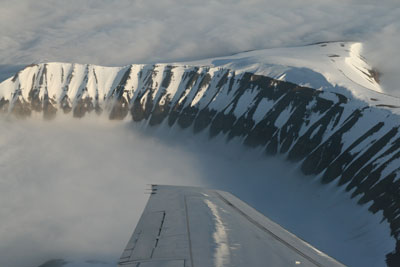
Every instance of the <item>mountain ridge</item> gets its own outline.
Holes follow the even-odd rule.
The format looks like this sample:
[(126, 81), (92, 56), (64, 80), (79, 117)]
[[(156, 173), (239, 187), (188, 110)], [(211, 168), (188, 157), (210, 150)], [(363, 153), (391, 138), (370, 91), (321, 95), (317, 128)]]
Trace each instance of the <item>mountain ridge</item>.
[[(79, 118), (88, 113), (106, 113), (110, 119), (128, 119), (130, 114), (134, 121), (145, 121), (149, 127), (166, 123), (169, 127), (192, 128), (194, 133), (207, 131), (210, 138), (222, 134), (228, 140), (237, 139), (248, 147), (262, 147), (267, 155), (283, 154), (289, 161), (299, 162), (303, 173), (309, 175), (318, 175), (322, 183), (336, 183), (352, 193), (352, 197), (358, 196), (360, 205), (368, 203), (371, 212), (382, 212), (383, 218), (390, 223), (392, 236), (397, 240), (397, 251), (388, 255), (388, 263), (393, 264), (400, 254), (400, 167), (399, 98), (385, 95), (372, 74), (367, 71), (374, 71), (359, 54), (362, 48), (360, 44), (339, 42), (319, 44), (300, 49), (304, 54), (295, 56), (299, 49), (284, 48), (274, 52), (252, 51), (221, 58), (182, 63), (154, 64), (136, 64), (123, 67), (103, 67), (91, 65), (60, 63), (48, 63), (28, 66), (14, 76), (0, 84), (0, 110), (21, 117), (26, 117), (35, 112), (42, 113), (45, 118), (51, 119), (60, 111)], [(316, 52), (310, 56), (310, 49)], [(281, 51), (281, 55), (275, 55), (277, 51)]]

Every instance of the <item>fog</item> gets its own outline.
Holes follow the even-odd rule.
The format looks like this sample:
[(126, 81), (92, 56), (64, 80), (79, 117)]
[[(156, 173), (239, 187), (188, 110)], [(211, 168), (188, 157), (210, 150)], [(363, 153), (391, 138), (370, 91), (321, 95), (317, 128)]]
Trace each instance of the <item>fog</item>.
[(183, 151), (161, 144), (153, 139), (146, 138), (127, 129), (125, 125), (106, 121), (101, 119), (71, 120), (66, 118), (50, 122), (38, 120), (16, 121), (7, 121), (1, 120), (2, 130), (0, 134), (0, 217), (2, 221), (0, 228), (0, 266), (30, 266), (34, 263), (38, 265), (47, 259), (68, 257), (117, 261), (130, 236), (147, 200), (146, 189), (150, 183), (193, 185), (203, 185), (202, 180), (195, 168), (195, 162)]
[(39, 119), (15, 120), (11, 118), (0, 118), (0, 198), (0, 266), (36, 266), (50, 259), (61, 258), (71, 261), (100, 260), (111, 264), (116, 262), (132, 233), (147, 200), (146, 188), (153, 183), (212, 187), (232, 192), (274, 220), (325, 252), (351, 266), (365, 266), (373, 263), (382, 264), (386, 253), (394, 248), (394, 241), (389, 235), (389, 227), (386, 222), (380, 223), (381, 214), (373, 215), (349, 199), (349, 194), (343, 192), (333, 185), (321, 187), (316, 177), (305, 177), (300, 174), (296, 165), (290, 165), (278, 157), (266, 157), (261, 150), (248, 150), (235, 141), (227, 145), (220, 137), (210, 140), (204, 135), (193, 136), (192, 132), (161, 127), (151, 128), (129, 121), (115, 122), (99, 117), (89, 117), (80, 120), (59, 116), (51, 122)]

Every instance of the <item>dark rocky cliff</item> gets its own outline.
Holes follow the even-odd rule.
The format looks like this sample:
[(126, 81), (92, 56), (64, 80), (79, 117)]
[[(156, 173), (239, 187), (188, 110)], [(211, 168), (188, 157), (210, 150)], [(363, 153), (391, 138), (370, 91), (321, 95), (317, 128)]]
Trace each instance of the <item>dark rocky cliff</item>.
[(130, 115), (134, 121), (146, 121), (150, 127), (164, 123), (171, 127), (190, 128), (196, 133), (206, 131), (212, 137), (222, 134), (229, 140), (239, 138), (248, 147), (263, 147), (267, 155), (284, 154), (288, 161), (301, 162), (301, 170), (306, 175), (319, 175), (321, 183), (334, 183), (350, 191), (353, 198), (358, 197), (359, 204), (366, 204), (373, 213), (382, 212), (383, 219), (390, 223), (391, 233), (397, 241), (397, 246), (393, 253), (387, 255), (388, 265), (399, 266), (400, 248), (400, 149), (399, 116), (390, 112), (338, 93), (326, 92), (246, 72), (238, 73), (232, 70), (219, 68), (164, 65), (132, 66), (120, 69), (108, 91), (102, 95), (99, 89), (94, 90), (90, 89), (97, 80), (96, 70), (87, 65), (74, 95), (69, 94), (74, 78), (74, 67), (66, 73), (63, 68), (58, 97), (50, 93), (54, 88), (50, 88), (52, 75), (48, 70), (48, 64), (27, 67), (36, 69), (29, 79), (29, 83), (21, 81), (21, 72), (15, 75), (10, 83), (15, 86), (9, 99), (3, 96), (0, 100), (0, 110), (21, 117), (29, 116), (33, 112), (42, 112), (45, 118), (50, 119), (58, 112), (70, 113), (75, 117), (81, 117), (88, 113), (94, 112), (98, 113), (107, 112), (110, 119), (125, 119)]

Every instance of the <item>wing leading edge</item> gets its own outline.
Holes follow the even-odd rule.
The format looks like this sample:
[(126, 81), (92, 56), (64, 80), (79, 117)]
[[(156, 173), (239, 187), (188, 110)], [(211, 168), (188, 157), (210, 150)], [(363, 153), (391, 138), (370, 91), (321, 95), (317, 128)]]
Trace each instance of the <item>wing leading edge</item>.
[(273, 222), (239, 199), (227, 192), (194, 187), (166, 186), (153, 185), (151, 196), (131, 238), (128, 243), (119, 261), (119, 266), (130, 267), (176, 267), (271, 266), (345, 266), (334, 259), (321, 252)]

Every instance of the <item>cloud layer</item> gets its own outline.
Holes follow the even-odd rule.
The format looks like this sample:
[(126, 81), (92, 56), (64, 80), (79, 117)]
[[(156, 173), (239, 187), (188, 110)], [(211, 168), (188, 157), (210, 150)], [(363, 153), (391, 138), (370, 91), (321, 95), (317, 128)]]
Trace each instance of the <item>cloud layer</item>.
[(145, 189), (152, 183), (189, 185), (205, 185), (195, 170), (196, 162), (183, 151), (170, 146), (164, 145), (154, 139), (146, 138), (133, 131), (125, 124), (117, 124), (101, 119), (72, 120), (65, 118), (58, 118), (50, 123), (42, 120), (12, 121), (0, 118), (2, 129), (0, 136), (0, 217), (2, 221), (0, 228), (0, 266), (37, 266), (49, 259), (60, 258), (75, 260), (90, 260), (94, 259), (114, 262), (118, 260), (138, 220), (147, 200)]
[(367, 46), (366, 54), (382, 71), (385, 75), (383, 79), (384, 84), (390, 91), (396, 83), (399, 72), (393, 70), (400, 58), (396, 52), (399, 45), (400, 8), (397, 0), (372, 1), (358, 0), (340, 1), (328, 0), (324, 1), (314, 0), (297, 1), (231, 0), (211, 1), (163, 0), (159, 1), (129, 0), (112, 1), (108, 0), (61, 1), (49, 0), (37, 1), (23, 0), (19, 1), (0, 0), (0, 62), (4, 65), (18, 65), (41, 61), (61, 61), (110, 65), (118, 65), (200, 58), (219, 55), (223, 55), (246, 50), (282, 46), (292, 46), (332, 40), (351, 40), (364, 42)]

